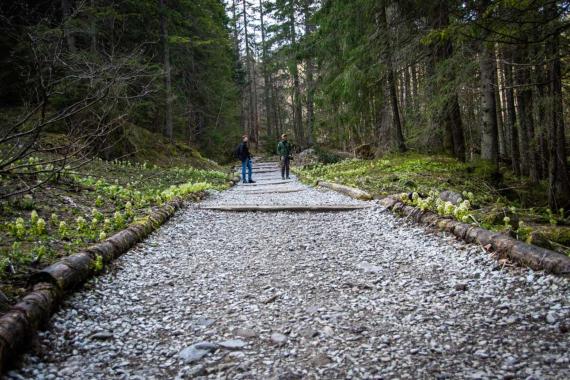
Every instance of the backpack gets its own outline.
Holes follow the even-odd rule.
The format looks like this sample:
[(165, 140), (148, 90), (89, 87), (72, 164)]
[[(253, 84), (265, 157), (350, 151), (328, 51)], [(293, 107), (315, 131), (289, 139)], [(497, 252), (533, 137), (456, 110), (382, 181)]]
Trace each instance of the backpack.
[(235, 157), (239, 159), (241, 159), (242, 149), (242, 145), (241, 143), (235, 148), (234, 153)]

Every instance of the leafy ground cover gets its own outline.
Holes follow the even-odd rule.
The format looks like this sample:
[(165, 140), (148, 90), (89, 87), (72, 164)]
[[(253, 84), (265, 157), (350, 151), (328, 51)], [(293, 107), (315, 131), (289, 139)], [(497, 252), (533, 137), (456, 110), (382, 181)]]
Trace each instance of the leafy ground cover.
[[(211, 161), (202, 159), (194, 153), (190, 162), (194, 165), (202, 164), (203, 169), (190, 166), (162, 167), (146, 163), (95, 160), (75, 171), (65, 171), (47, 185), (27, 194), (5, 200), (0, 205), (0, 290), (12, 302), (25, 291), (26, 281), (30, 273), (80, 249), (102, 240), (130, 224), (148, 215), (152, 210), (176, 196), (191, 198), (209, 189), (221, 190), (228, 186), (228, 172)], [(2, 188), (9, 188), (13, 182), (22, 178), (8, 176), (0, 178)]]
[[(550, 210), (547, 206), (547, 187), (546, 183), (532, 184), (526, 179), (513, 176), (509, 170), (502, 171), (499, 179), (493, 175), (492, 168), (482, 162), (462, 163), (451, 157), (445, 156), (431, 156), (411, 153), (403, 155), (393, 155), (373, 160), (365, 160), (351, 159), (329, 164), (318, 163), (295, 169), (304, 182), (314, 183), (318, 180), (330, 181), (363, 189), (378, 197), (397, 194), (409, 204), (466, 222), (476, 224), (491, 230), (505, 232), (519, 239), (570, 255), (570, 220), (563, 210)], [(440, 200), (438, 195), (445, 190), (461, 194), (462, 201), (457, 204)]]

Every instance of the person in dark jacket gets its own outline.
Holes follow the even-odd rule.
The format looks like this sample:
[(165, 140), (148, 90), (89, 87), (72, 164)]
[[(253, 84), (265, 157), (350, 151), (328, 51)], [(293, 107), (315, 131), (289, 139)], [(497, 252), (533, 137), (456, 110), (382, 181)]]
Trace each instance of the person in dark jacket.
[(278, 144), (277, 148), (277, 152), (280, 157), (281, 171), (283, 181), (284, 179), (290, 179), (289, 174), (290, 168), (291, 150), (291, 144), (287, 140), (287, 136), (288, 135), (284, 134), (281, 136), (281, 140)]
[[(249, 151), (248, 142), (248, 136), (245, 134), (242, 138), (242, 142), (238, 149), (238, 156), (242, 163), (242, 177), (243, 183), (256, 183), (252, 179), (252, 168), (251, 155)], [(248, 180), (246, 180), (246, 167), (248, 172)]]

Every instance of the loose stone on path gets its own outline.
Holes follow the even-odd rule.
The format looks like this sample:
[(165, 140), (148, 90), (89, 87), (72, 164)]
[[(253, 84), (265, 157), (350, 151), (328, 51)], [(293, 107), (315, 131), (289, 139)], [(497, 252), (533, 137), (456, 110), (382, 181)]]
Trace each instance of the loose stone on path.
[[(170, 379), (181, 378), (281, 379), (476, 378), (569, 379), (570, 373), (568, 327), (570, 323), (570, 287), (567, 279), (519, 268), (504, 270), (477, 246), (466, 245), (451, 238), (428, 233), (423, 228), (394, 217), (371, 201), (366, 208), (340, 212), (289, 212), (241, 213), (201, 209), (209, 205), (359, 205), (363, 204), (336, 193), (309, 188), (294, 179), (286, 186), (304, 191), (270, 194), (245, 194), (251, 187), (242, 184), (182, 211), (152, 236), (116, 261), (116, 269), (88, 283), (83, 290), (69, 297), (39, 337), (34, 349), (24, 359), (22, 367), (8, 374), (7, 379)], [(273, 164), (263, 166), (273, 170), (280, 181), (279, 169)], [(98, 332), (103, 339), (93, 339)]]

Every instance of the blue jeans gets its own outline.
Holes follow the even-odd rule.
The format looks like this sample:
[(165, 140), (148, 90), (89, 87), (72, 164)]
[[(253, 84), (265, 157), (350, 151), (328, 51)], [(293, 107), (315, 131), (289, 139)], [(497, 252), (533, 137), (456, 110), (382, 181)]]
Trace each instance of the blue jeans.
[(248, 180), (251, 181), (252, 179), (252, 164), (250, 159), (249, 158), (242, 161), (242, 181), (245, 181), (246, 179), (246, 166), (248, 170)]

